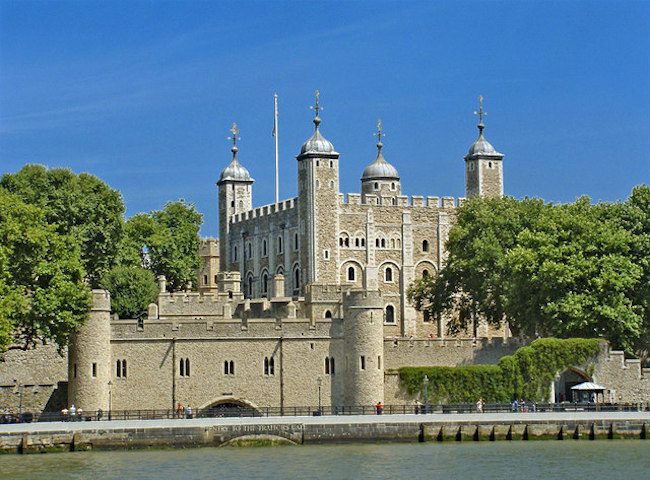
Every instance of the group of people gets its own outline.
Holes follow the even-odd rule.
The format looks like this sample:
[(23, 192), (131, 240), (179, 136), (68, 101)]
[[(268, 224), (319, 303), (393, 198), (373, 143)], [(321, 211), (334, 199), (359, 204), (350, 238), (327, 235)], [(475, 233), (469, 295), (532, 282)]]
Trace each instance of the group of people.
[(183, 406), (180, 402), (179, 404), (178, 402), (176, 412), (176, 417), (179, 418), (186, 418), (190, 419), (193, 418), (193, 412), (192, 407), (188, 405), (187, 407)]
[(536, 404), (532, 401), (527, 404), (524, 399), (517, 400), (515, 398), (511, 405), (512, 412), (523, 412), (521, 413), (530, 412), (536, 412)]
[(69, 409), (64, 407), (61, 411), (61, 416), (63, 421), (83, 421), (83, 411), (81, 408), (77, 408), (73, 403)]

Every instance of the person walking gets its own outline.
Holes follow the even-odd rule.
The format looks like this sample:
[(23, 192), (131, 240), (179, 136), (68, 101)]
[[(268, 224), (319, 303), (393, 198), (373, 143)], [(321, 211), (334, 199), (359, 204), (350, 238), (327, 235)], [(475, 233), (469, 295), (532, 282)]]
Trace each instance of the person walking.
[(381, 402), (378, 402), (376, 405), (376, 413), (377, 415), (381, 415), (383, 412), (383, 406)]
[(477, 412), (479, 413), (483, 413), (484, 403), (482, 397), (478, 399), (478, 400), (476, 403)]

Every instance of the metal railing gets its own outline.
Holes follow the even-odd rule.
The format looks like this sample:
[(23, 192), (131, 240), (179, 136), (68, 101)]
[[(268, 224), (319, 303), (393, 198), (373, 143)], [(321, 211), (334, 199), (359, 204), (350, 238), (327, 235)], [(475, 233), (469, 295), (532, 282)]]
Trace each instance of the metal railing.
[(484, 403), (482, 412), (478, 412), (477, 405), (470, 403), (444, 404), (417, 404), (383, 405), (379, 412), (377, 406), (372, 405), (350, 406), (323, 406), (261, 407), (257, 409), (244, 407), (222, 407), (186, 410), (162, 410), (150, 409), (99, 411), (75, 413), (45, 412), (38, 414), (27, 412), (20, 414), (0, 414), (0, 423), (19, 423), (63, 421), (70, 422), (86, 421), (180, 419), (195, 418), (258, 417), (297, 416), (353, 415), (436, 414), (498, 413), (522, 414), (538, 412), (617, 411), (650, 411), (650, 403), (620, 404), (594, 403), (528, 403), (517, 405), (501, 403)]

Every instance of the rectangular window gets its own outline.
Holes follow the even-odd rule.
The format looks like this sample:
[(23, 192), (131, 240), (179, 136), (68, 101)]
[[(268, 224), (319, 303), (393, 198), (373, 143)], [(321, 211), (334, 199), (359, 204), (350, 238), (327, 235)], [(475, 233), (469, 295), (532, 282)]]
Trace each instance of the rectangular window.
[(208, 275), (204, 275), (203, 277), (204, 283), (204, 285), (207, 285), (208, 283)]
[(97, 363), (93, 363), (92, 366), (92, 377), (95, 378), (97, 377)]
[(378, 369), (381, 369), (382, 368), (381, 365), (382, 358), (380, 354), (378, 357)]
[(360, 368), (361, 370), (365, 370), (366, 366), (366, 361), (365, 356), (360, 356)]
[(127, 377), (127, 362), (124, 358), (124, 360), (122, 360), (122, 377), (125, 378)]
[(77, 365), (75, 362), (73, 365), (73, 377), (76, 378), (77, 378)]

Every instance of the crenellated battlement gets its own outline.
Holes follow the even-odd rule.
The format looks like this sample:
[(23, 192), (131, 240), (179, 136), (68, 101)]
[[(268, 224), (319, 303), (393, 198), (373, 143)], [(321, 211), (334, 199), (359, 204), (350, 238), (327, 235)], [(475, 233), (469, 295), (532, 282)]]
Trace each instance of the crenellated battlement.
[[(410, 196), (399, 196), (395, 197), (383, 196), (383, 197), (371, 194), (362, 195), (358, 193), (349, 193), (345, 194), (341, 193), (339, 196), (339, 201), (340, 205), (364, 205), (373, 206), (373, 205), (389, 207), (412, 208), (420, 208), (451, 209), (459, 207), (464, 203), (465, 197), (452, 197), (422, 196), (416, 195)], [(396, 203), (393, 203), (393, 198), (396, 198)]]
[(262, 217), (276, 214), (280, 212), (296, 209), (298, 202), (297, 196), (293, 198), (276, 203), (266, 205), (233, 215), (230, 218), (230, 223), (235, 224), (240, 222)]

